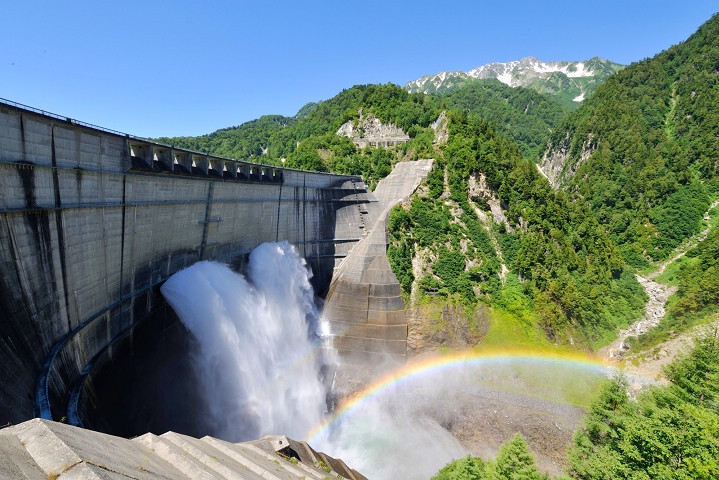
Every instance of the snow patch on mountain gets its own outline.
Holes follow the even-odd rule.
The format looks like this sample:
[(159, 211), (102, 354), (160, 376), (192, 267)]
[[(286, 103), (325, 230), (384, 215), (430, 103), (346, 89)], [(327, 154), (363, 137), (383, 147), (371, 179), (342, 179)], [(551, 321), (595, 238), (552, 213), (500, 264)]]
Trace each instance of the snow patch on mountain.
[(498, 74), (496, 78), (501, 82), (510, 86), (512, 86), (512, 82), (513, 78), (511, 73), (507, 72), (505, 73)]

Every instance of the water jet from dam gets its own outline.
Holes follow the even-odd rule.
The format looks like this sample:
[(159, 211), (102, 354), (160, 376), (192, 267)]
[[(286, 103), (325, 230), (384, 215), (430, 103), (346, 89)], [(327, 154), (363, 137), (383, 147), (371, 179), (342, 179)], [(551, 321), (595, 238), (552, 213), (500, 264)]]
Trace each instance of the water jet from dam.
[(226, 265), (214, 262), (200, 262), (173, 275), (160, 290), (185, 325), (199, 342), (199, 352), (194, 362), (209, 418), (204, 420), (211, 434), (232, 441), (251, 440), (265, 435), (282, 433), (300, 439), (309, 428), (321, 421), (326, 411), (326, 381), (323, 377), (329, 366), (328, 350), (322, 348), (327, 332), (315, 303), (308, 270), (304, 261), (289, 243), (263, 243), (250, 254), (246, 277), (233, 271)]

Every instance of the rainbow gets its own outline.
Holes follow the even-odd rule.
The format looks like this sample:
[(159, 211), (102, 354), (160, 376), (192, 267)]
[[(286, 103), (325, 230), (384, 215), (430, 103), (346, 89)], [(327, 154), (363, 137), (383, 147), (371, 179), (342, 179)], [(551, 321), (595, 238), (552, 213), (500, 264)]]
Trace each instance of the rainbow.
[(485, 366), (524, 362), (529, 363), (542, 362), (551, 365), (579, 368), (606, 374), (616, 369), (597, 359), (585, 355), (568, 353), (537, 352), (502, 350), (503, 351), (467, 352), (443, 354), (414, 361), (386, 375), (368, 386), (345, 401), (329, 416), (321, 423), (311, 429), (305, 437), (310, 442), (334, 425), (356, 412), (365, 404), (383, 395), (387, 390), (411, 381), (419, 377), (437, 374), (450, 369), (466, 366)]

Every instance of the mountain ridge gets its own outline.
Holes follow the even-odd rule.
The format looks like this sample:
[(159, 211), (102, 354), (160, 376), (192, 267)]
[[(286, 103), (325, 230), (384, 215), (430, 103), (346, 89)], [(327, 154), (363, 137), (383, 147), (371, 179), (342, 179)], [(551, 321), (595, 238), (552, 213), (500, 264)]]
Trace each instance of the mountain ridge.
[(519, 60), (502, 63), (495, 62), (480, 66), (468, 71), (446, 71), (431, 75), (426, 75), (415, 80), (407, 82), (404, 86), (410, 93), (441, 94), (450, 93), (476, 81), (495, 79), (511, 87), (524, 87), (553, 96), (566, 108), (573, 109), (609, 76), (624, 68), (624, 66), (596, 56), (584, 61), (556, 61), (544, 62), (535, 57), (528, 56)]

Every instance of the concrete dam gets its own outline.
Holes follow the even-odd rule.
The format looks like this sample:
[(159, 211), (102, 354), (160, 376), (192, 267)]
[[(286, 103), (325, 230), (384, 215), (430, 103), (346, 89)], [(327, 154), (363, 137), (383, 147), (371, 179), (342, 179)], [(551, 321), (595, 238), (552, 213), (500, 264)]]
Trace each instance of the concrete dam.
[[(311, 268), (316, 293), (356, 291), (332, 274), (349, 269), (356, 275), (357, 263), (341, 268), (346, 256), (367, 237), (368, 226), (377, 225), (377, 215), (387, 215), (387, 206), (366, 188), (360, 177), (307, 172), (217, 157), (116, 132), (7, 101), (0, 104), (0, 375), (0, 427), (38, 416), (129, 437), (151, 430), (173, 429), (203, 435), (186, 411), (196, 406), (191, 390), (177, 386), (177, 378), (191, 378), (186, 351), (193, 342), (159, 292), (160, 285), (176, 272), (200, 260), (217, 260), (241, 270), (250, 251), (263, 242), (285, 240), (292, 243)], [(365, 295), (365, 305), (353, 303), (351, 319), (334, 316), (333, 323), (366, 323), (377, 311), (392, 310), (390, 325), (354, 326), (338, 334), (340, 354), (350, 358), (366, 358), (389, 351), (394, 358), (405, 359), (407, 326), (396, 278), (383, 263), (359, 288)], [(373, 235), (372, 259), (382, 253), (381, 238)], [(370, 277), (383, 281), (370, 295)], [(138, 419), (128, 427), (127, 410)], [(160, 397), (171, 397), (172, 405), (161, 404)], [(165, 416), (158, 425), (150, 420)], [(139, 386), (143, 391), (127, 394)], [(343, 313), (336, 305), (331, 311)]]

